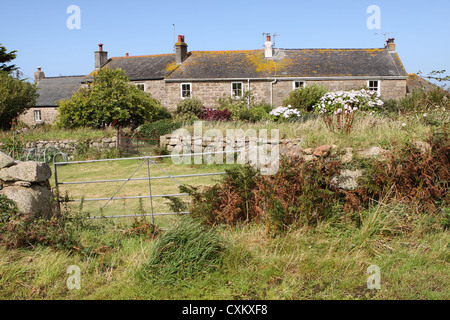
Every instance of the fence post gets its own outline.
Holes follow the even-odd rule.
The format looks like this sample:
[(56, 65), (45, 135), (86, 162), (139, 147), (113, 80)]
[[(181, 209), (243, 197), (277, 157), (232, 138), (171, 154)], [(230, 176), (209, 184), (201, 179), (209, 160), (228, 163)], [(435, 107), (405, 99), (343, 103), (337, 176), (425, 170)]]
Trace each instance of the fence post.
[(152, 224), (154, 224), (154, 215), (153, 211), (152, 194), (151, 186), (150, 171), (150, 158), (147, 157), (147, 166), (148, 178), (149, 190), (150, 202), (151, 212)]
[(57, 206), (56, 211), (56, 216), (59, 217), (61, 212), (60, 205), (58, 181), (57, 174), (57, 166), (55, 162), (56, 154), (53, 159), (53, 165), (55, 182), (56, 196), (56, 202)]

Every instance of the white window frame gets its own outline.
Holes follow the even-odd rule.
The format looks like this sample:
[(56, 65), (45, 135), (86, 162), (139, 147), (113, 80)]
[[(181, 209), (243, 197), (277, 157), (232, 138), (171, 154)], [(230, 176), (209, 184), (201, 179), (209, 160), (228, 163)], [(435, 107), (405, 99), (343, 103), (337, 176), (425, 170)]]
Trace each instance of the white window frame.
[(146, 92), (147, 92), (147, 84), (145, 83), (135, 83), (133, 84), (137, 87), (140, 85), (144, 86), (143, 87), (143, 91)]
[[(242, 98), (244, 93), (244, 83), (242, 82), (231, 82), (230, 86), (231, 94), (232, 97), (238, 99), (238, 98)], [(240, 85), (240, 89), (237, 89), (241, 91), (241, 94), (239, 95), (235, 95), (235, 89), (234, 91), (233, 86), (234, 84), (238, 84)]]
[[(181, 99), (183, 99), (187, 98), (192, 97), (192, 83), (181, 83), (180, 86), (180, 95)], [(187, 97), (183, 95), (184, 89), (183, 91), (183, 86), (184, 86), (187, 85), (189, 86), (189, 96)]]
[[(293, 90), (301, 88), (306, 86), (306, 82), (304, 81), (298, 80), (294, 80), (293, 83)], [(296, 83), (298, 83), (299, 82), (303, 84), (299, 87), (296, 87)]]
[(34, 118), (35, 122), (42, 122), (42, 115), (41, 110), (34, 110)]
[[(380, 80), (368, 80), (367, 82), (367, 86), (368, 90), (375, 91), (376, 91), (379, 95), (381, 91), (381, 87), (380, 84), (381, 84)], [(370, 83), (371, 82), (376, 82), (376, 90), (372, 89), (375, 87), (372, 86), (371, 88)]]

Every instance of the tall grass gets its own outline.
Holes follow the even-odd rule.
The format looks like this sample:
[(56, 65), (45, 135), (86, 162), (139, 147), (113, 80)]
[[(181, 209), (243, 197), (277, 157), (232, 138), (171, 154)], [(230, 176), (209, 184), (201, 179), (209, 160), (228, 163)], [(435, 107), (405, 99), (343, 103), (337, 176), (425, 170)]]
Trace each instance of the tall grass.
[(189, 280), (197, 276), (202, 273), (207, 273), (221, 267), (224, 254), (227, 247), (225, 239), (214, 230), (203, 225), (197, 220), (187, 217), (182, 217), (179, 222), (162, 235), (157, 241), (155, 248), (147, 263), (138, 274), (142, 278), (164, 283), (175, 283), (176, 281)]

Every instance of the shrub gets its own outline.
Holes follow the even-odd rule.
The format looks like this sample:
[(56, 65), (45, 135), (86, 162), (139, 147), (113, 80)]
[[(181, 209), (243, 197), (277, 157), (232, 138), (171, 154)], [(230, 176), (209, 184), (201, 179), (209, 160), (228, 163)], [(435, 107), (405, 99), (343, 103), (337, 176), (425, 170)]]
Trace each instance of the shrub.
[(264, 120), (270, 120), (270, 116), (269, 114), (272, 109), (272, 105), (265, 103), (259, 103), (248, 108), (241, 110), (239, 118), (239, 120), (249, 121), (252, 122), (256, 122)]
[(315, 108), (322, 117), (328, 129), (332, 131), (338, 130), (342, 130), (349, 133), (353, 125), (354, 116), (356, 112), (366, 112), (372, 115), (382, 107), (384, 103), (378, 96), (377, 92), (360, 89), (362, 90), (342, 91), (326, 93), (315, 106)]
[(407, 95), (399, 101), (398, 108), (403, 113), (418, 112), (422, 113), (436, 106), (444, 107), (448, 110), (450, 106), (450, 93), (447, 91), (439, 87), (434, 88), (429, 90), (418, 89)]
[(268, 114), (272, 109), (270, 105), (263, 102), (257, 102), (251, 91), (246, 91), (242, 96), (238, 98), (225, 95), (217, 100), (219, 106), (218, 107), (219, 110), (223, 110), (228, 109), (231, 113), (231, 120), (257, 121), (264, 120), (269, 118)]
[(273, 120), (279, 122), (286, 121), (291, 119), (295, 119), (300, 117), (300, 113), (297, 109), (293, 109), (289, 104), (287, 107), (281, 107), (281, 106), (277, 108), (272, 110), (269, 114), (271, 115)]
[(383, 100), (383, 107), (381, 108), (381, 112), (387, 114), (391, 114), (398, 113), (399, 111), (399, 103), (397, 100), (393, 99), (386, 99), (388, 100)]
[(324, 159), (308, 162), (299, 158), (290, 157), (281, 159), (279, 171), (275, 175), (261, 176), (259, 172), (248, 166), (238, 167), (227, 171), (227, 174), (221, 183), (202, 190), (198, 188), (184, 187), (183, 192), (188, 192), (192, 199), (190, 211), (193, 216), (198, 217), (205, 223), (212, 225), (223, 223), (230, 225), (245, 221), (260, 221), (266, 223), (266, 231), (270, 234), (276, 234), (284, 231), (291, 225), (310, 225), (333, 216), (334, 209), (340, 201), (345, 202), (344, 194), (338, 190), (332, 185), (331, 180), (338, 172), (340, 165), (337, 161), (328, 161)]
[(171, 120), (167, 119), (163, 119), (150, 123), (144, 124), (138, 127), (135, 132), (139, 137), (148, 140), (153, 140), (154, 144), (158, 144), (160, 136), (171, 133), (175, 130), (180, 128), (182, 126), (182, 122), (175, 122)]
[(405, 147), (397, 148), (386, 161), (372, 160), (368, 166), (367, 173), (364, 177), (362, 187), (356, 191), (364, 203), (369, 199), (381, 200), (380, 199), (416, 204), (416, 210), (423, 212), (435, 212), (438, 206), (448, 206), (450, 203), (450, 196), (449, 192), (450, 184), (450, 142), (447, 131), (440, 133), (436, 133), (427, 140), (431, 148), (429, 153), (418, 149), (414, 144), (410, 144)]
[(53, 219), (49, 220), (38, 216), (34, 216), (30, 214), (24, 214), (19, 212), (15, 203), (4, 196), (0, 194), (0, 243), (9, 249), (22, 248), (32, 248), (36, 245), (48, 246), (59, 249), (73, 250), (77, 243), (76, 239), (66, 226), (67, 220), (62, 217), (58, 220)]
[(138, 272), (138, 276), (145, 279), (160, 282), (173, 284), (178, 281), (191, 279), (201, 274), (217, 270), (223, 264), (223, 258), (227, 248), (224, 238), (213, 229), (202, 224), (198, 221), (188, 216), (180, 217), (180, 221), (167, 231), (160, 236), (151, 255), (147, 264)]
[(191, 98), (186, 98), (178, 102), (177, 107), (174, 114), (174, 120), (180, 122), (187, 122), (197, 120), (203, 111), (202, 103), (200, 99), (196, 97), (189, 97)]
[(313, 111), (314, 106), (318, 103), (321, 97), (326, 94), (328, 90), (326, 86), (315, 84), (311, 84), (294, 90), (290, 92), (288, 97), (283, 100), (283, 106), (285, 107), (289, 106), (302, 112), (309, 112)]
[(210, 108), (203, 108), (203, 111), (199, 117), (201, 120), (210, 121), (227, 121), (230, 119), (231, 115), (231, 111), (227, 110), (229, 109), (218, 110)]

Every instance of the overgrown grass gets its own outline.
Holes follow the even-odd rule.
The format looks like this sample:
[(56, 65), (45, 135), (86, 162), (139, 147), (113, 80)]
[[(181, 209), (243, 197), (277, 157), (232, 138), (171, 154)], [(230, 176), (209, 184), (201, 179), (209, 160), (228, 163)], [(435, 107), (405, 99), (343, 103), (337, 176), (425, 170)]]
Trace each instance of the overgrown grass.
[[(420, 203), (394, 201), (384, 192), (382, 197), (372, 200), (359, 211), (335, 211), (332, 219), (318, 219), (312, 224), (285, 224), (281, 233), (268, 233), (265, 224), (258, 220), (242, 219), (230, 225), (218, 223), (205, 227), (193, 222), (185, 224), (179, 215), (159, 221), (155, 227), (149, 218), (120, 220), (102, 220), (88, 226), (79, 220), (67, 220), (67, 225), (59, 225), (69, 231), (75, 250), (62, 249), (45, 242), (33, 242), (31, 246), (12, 247), (0, 246), (0, 299), (219, 299), (413, 299), (450, 300), (449, 208), (439, 202), (439, 210), (422, 213)], [(381, 116), (359, 119), (349, 134), (329, 133), (321, 119), (307, 115), (300, 122), (276, 124), (260, 122), (251, 124), (203, 122), (203, 131), (209, 128), (230, 129), (279, 129), (281, 138), (303, 137), (303, 147), (331, 144), (358, 149), (376, 145), (386, 148), (405, 146), (411, 140), (425, 140), (433, 130), (449, 120), (448, 113), (410, 117), (389, 118)], [(131, 175), (139, 163), (128, 160), (105, 166), (98, 163), (85, 166), (71, 165), (62, 167), (58, 177), (63, 181), (125, 178)], [(111, 196), (120, 184), (99, 187), (95, 184), (72, 186), (67, 190), (72, 198)], [(227, 166), (174, 165), (169, 162), (157, 163), (172, 174), (224, 171)], [(149, 210), (149, 203), (115, 201), (115, 212), (131, 214)], [(367, 286), (367, 268), (372, 265), (379, 266), (381, 274), (380, 289), (370, 290)], [(179, 192), (178, 185), (169, 179), (154, 180), (154, 194)], [(72, 265), (79, 266), (81, 273), (81, 288), (72, 290), (67, 287), (68, 269)], [(147, 195), (148, 184), (130, 183), (130, 189), (120, 191), (116, 196)], [(77, 215), (88, 211), (90, 203), (84, 202), (82, 207), (68, 207), (68, 212)], [(199, 178), (196, 184), (212, 186), (216, 179)], [(167, 199), (161, 199), (153, 203), (161, 210), (168, 209)], [(244, 219), (247, 200), (251, 197), (242, 190)], [(145, 177), (147, 173), (145, 166), (134, 177)], [(164, 175), (156, 169), (151, 168), (151, 176)], [(169, 228), (166, 232), (157, 228), (164, 224)]]
[[(144, 279), (139, 275), (142, 270), (149, 270), (149, 262), (164, 259), (162, 243), (143, 236), (126, 236), (119, 225), (112, 225), (99, 234), (92, 230), (83, 232), (82, 238), (85, 246), (91, 246), (93, 250), (83, 255), (75, 255), (38, 246), (31, 250), (8, 250), (0, 248), (0, 289), (2, 299), (242, 299), (435, 299), (446, 300), (450, 298), (450, 255), (448, 249), (450, 234), (442, 229), (439, 216), (429, 217), (409, 212), (407, 208), (382, 204), (361, 213), (361, 225), (350, 224), (344, 221), (324, 222), (313, 228), (292, 229), (279, 237), (268, 237), (263, 226), (256, 223), (243, 223), (231, 228), (221, 226), (214, 231), (221, 237), (227, 239), (228, 249), (222, 257), (220, 266), (211, 261), (204, 261), (204, 268), (212, 268), (206, 272), (189, 273), (189, 277), (181, 277), (189, 269), (180, 269), (175, 275), (179, 280), (160, 284), (155, 279), (164, 280), (164, 270), (153, 273), (154, 279)], [(166, 240), (178, 238), (179, 247), (170, 246), (170, 242), (163, 242), (180, 255), (199, 251), (208, 240), (197, 246), (183, 244), (180, 235), (184, 232), (191, 241), (202, 234), (183, 228), (166, 233)], [(81, 271), (81, 290), (69, 290), (65, 284), (69, 276), (66, 272), (69, 265), (78, 265)], [(380, 290), (367, 289), (367, 269), (371, 264), (380, 267), (381, 279)]]
[[(221, 130), (222, 134), (226, 136), (226, 130), (244, 130), (255, 129), (258, 135), (259, 129), (267, 129), (268, 137), (271, 137), (271, 130), (275, 129), (279, 130), (279, 138), (302, 138), (302, 148), (307, 148), (325, 144), (331, 145), (335, 145), (341, 148), (347, 147), (351, 147), (356, 150), (374, 146), (379, 146), (386, 149), (392, 149), (394, 140), (397, 144), (403, 144), (416, 140), (424, 140), (434, 129), (450, 123), (450, 112), (439, 110), (431, 110), (425, 117), (421, 114), (396, 116), (396, 117), (381, 115), (370, 116), (356, 115), (354, 121), (354, 125), (350, 133), (338, 132), (330, 132), (327, 128), (324, 122), (318, 115), (310, 114), (305, 114), (297, 121), (293, 122), (275, 123), (271, 121), (251, 123), (238, 121), (232, 122), (202, 122), (202, 129), (204, 134), (207, 129)], [(183, 126), (192, 134), (194, 134), (194, 124)]]
[(97, 130), (89, 128), (69, 129), (63, 129), (48, 125), (44, 125), (33, 129), (21, 129), (18, 131), (7, 131), (9, 132), (0, 131), (0, 142), (14, 134), (17, 139), (21, 139), (25, 142), (36, 141), (71, 140), (77, 140), (96, 139), (106, 137), (113, 137), (116, 133), (116, 129), (109, 128), (102, 130)]

